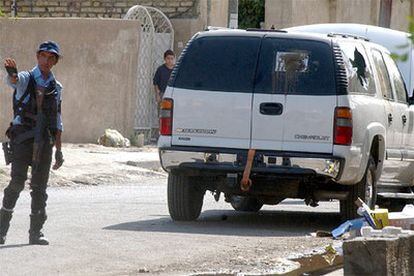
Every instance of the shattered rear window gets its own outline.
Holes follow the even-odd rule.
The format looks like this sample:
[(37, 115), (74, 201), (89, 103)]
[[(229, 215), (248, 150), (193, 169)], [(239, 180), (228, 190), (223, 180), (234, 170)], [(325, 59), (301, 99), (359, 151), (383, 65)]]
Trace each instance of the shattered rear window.
[(278, 52), (277, 51), (275, 65), (276, 63), (275, 70), (277, 72), (287, 72), (291, 71), (295, 72), (304, 73), (308, 71), (309, 56), (308, 52)]
[(314, 95), (336, 95), (335, 82), (335, 75), (332, 52), (332, 49), (329, 44), (323, 42), (297, 39), (275, 38), (268, 37), (264, 39), (259, 59), (259, 63), (257, 72), (254, 93), (279, 94)]

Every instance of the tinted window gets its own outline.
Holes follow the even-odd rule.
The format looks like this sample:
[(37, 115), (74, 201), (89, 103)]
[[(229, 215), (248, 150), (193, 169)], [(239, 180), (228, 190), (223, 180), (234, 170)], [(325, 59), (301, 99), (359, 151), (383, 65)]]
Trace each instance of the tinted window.
[(259, 64), (256, 78), (255, 93), (285, 94), (322, 95), (336, 94), (335, 85), (335, 76), (333, 62), (332, 49), (328, 44), (320, 42), (314, 41), (294, 39), (266, 38), (263, 41), (262, 48), (259, 60)]
[(372, 51), (374, 63), (379, 78), (381, 89), (381, 91), (384, 97), (391, 100), (394, 99), (393, 92), (392, 94), (392, 89), (389, 77), (382, 55), (379, 51), (375, 50)]
[(253, 81), (257, 57), (260, 44), (260, 38), (254, 37), (205, 37), (194, 40), (183, 58), (179, 67), (174, 85), (175, 87), (198, 90), (241, 92), (252, 92), (253, 88)]
[(367, 58), (365, 50), (360, 43), (347, 42), (339, 42), (344, 59), (344, 62), (347, 73), (348, 83), (348, 91), (352, 93), (375, 94), (375, 83), (373, 77), (372, 69)]
[(397, 101), (404, 103), (407, 103), (407, 95), (405, 85), (397, 66), (396, 65), (394, 61), (389, 55), (385, 54), (383, 54), (384, 59), (387, 65), (388, 72), (390, 77), (390, 79), (393, 84), (396, 95)]

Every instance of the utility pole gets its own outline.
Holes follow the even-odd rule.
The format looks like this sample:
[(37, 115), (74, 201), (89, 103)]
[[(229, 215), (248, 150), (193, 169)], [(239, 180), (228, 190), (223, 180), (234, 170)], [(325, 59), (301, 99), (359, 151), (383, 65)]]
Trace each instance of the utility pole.
[(16, 17), (17, 15), (17, 4), (16, 2), (18, 1), (14, 0), (13, 0), (11, 6), (11, 17)]
[(237, 29), (238, 27), (238, 0), (227, 0), (229, 1), (228, 16), (228, 27), (230, 28)]
[(390, 28), (391, 24), (391, 18), (392, 4), (392, 0), (381, 0), (380, 4), (379, 21), (379, 26), (382, 27), (386, 28)]

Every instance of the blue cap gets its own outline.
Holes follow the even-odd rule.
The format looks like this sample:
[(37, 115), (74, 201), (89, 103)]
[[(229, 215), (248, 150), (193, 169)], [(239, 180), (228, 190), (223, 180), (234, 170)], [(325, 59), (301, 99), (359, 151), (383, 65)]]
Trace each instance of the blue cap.
[(46, 41), (40, 44), (38, 49), (37, 52), (45, 51), (48, 52), (53, 53), (60, 57), (60, 48), (58, 44), (56, 42), (52, 41)]

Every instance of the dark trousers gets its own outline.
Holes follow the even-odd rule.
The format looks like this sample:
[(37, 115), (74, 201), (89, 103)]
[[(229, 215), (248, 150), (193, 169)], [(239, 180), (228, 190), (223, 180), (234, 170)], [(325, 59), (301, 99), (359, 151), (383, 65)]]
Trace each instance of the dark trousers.
[[(4, 190), (3, 207), (10, 210), (13, 210), (21, 191), (24, 189), (24, 185), (27, 178), (28, 167), (31, 165), (33, 149), (33, 138), (20, 144), (13, 144), (13, 160), (11, 170), (11, 180), (8, 186)], [(45, 212), (46, 203), (48, 196), (46, 192), (47, 185), (52, 158), (52, 153), (53, 149), (52, 145), (44, 145), (42, 151), (39, 169), (35, 172), (32, 172), (31, 183), (30, 182), (32, 200), (31, 205), (32, 213)]]

